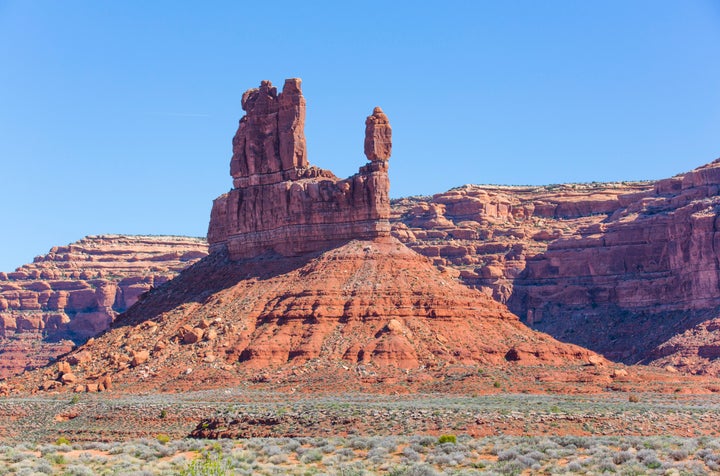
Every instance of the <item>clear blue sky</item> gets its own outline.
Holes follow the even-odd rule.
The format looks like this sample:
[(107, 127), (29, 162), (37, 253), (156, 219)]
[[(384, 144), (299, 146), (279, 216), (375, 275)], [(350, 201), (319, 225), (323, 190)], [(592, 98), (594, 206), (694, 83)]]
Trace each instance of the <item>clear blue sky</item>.
[(720, 156), (720, 0), (554, 0), (321, 2), (0, 0), (0, 224), (0, 270), (9, 271), (37, 255), (90, 234), (115, 233), (205, 235), (212, 199), (230, 188), (231, 139), (241, 116), (241, 93), (266, 78), (280, 86), (286, 77), (301, 77), (308, 106), (306, 131), (310, 161), (341, 176), (352, 175), (363, 162), (364, 119), (377, 104), (389, 115), (394, 133), (391, 181), (393, 197), (438, 193), (466, 183), (530, 184), (663, 178), (711, 161)]

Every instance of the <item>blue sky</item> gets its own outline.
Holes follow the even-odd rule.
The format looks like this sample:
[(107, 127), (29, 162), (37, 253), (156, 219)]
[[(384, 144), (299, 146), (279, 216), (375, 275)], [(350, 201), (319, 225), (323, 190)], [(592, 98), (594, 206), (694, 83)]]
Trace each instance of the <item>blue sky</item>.
[(686, 171), (720, 157), (720, 2), (716, 0), (533, 0), (413, 2), (241, 2), (0, 0), (0, 177), (1, 189), (0, 270), (9, 271), (56, 245), (66, 244), (89, 234), (115, 233), (205, 235), (212, 199), (230, 188), (231, 139), (241, 116), (240, 95), (266, 78), (281, 86), (285, 77), (301, 77), (308, 106), (306, 131), (310, 161), (341, 176), (351, 176), (363, 162), (364, 118), (379, 104), (393, 124), (394, 145), (391, 163), (391, 196), (438, 193), (466, 183), (522, 184), (655, 179)]

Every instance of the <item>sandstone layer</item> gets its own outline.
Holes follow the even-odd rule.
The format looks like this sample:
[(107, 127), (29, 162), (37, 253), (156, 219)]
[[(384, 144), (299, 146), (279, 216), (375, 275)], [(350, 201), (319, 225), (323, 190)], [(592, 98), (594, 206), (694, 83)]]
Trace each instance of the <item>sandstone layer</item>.
[[(539, 187), (466, 186), (430, 197), (415, 197), (393, 201), (393, 234), (418, 252), (431, 258), (437, 266), (455, 269), (462, 281), (505, 303), (529, 325), (557, 337), (598, 351), (610, 358), (628, 363), (651, 362), (661, 354), (666, 364), (670, 349), (680, 349), (675, 345), (656, 350), (671, 337), (720, 314), (719, 260), (717, 242), (720, 166), (717, 161), (685, 174), (655, 182), (630, 182), (610, 184), (574, 184)], [(672, 361), (681, 370), (700, 372), (715, 368), (708, 361), (717, 358), (703, 346), (705, 358), (697, 361), (697, 346), (684, 348), (685, 358)]]
[(52, 248), (48, 254), (36, 257), (33, 263), (25, 265), (10, 273), (0, 273), (0, 379), (15, 374), (25, 369), (46, 364), (59, 354), (69, 351), (75, 344), (80, 343), (106, 329), (115, 317), (129, 308), (148, 290), (169, 280), (186, 267), (207, 255), (207, 246), (204, 240), (186, 237), (101, 235), (87, 237), (70, 245)]

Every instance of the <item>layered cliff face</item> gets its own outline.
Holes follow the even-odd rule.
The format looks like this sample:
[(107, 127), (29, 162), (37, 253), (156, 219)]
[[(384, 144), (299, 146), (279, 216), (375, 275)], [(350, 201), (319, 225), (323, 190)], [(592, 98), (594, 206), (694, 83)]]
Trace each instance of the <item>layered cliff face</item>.
[(389, 216), (390, 212), (388, 168), (392, 130), (385, 115), (379, 107), (367, 119), (365, 148), (369, 163), (361, 167), (358, 174), (343, 180), (337, 178), (331, 172), (310, 166), (307, 160), (304, 134), (305, 104), (299, 79), (287, 79), (280, 95), (269, 81), (263, 81), (259, 88), (249, 90), (243, 95), (242, 106), (246, 113), (233, 140), (231, 167), (234, 189), (214, 201), (207, 237), (212, 251), (226, 250), (233, 259), (247, 258), (267, 252), (274, 252), (289, 256), (325, 249), (352, 239), (371, 239), (390, 236)]
[(102, 235), (88, 237), (66, 246), (52, 248), (48, 254), (36, 257), (33, 263), (25, 265), (10, 273), (0, 273), (0, 379), (28, 368), (43, 365), (58, 355), (68, 351), (77, 343), (82, 342), (106, 329), (118, 313), (124, 312), (148, 290), (169, 280), (186, 267), (208, 254), (205, 240), (183, 237)]
[(543, 187), (466, 186), (433, 196), (403, 199), (393, 202), (393, 234), (441, 267), (452, 269), (468, 284), (505, 303), (528, 324), (561, 339), (589, 347), (613, 359), (630, 363), (647, 362), (668, 363), (670, 348), (686, 356), (672, 361), (681, 370), (702, 372), (715, 367), (707, 360), (717, 358), (704, 351), (705, 359), (688, 359), (710, 344), (657, 347), (675, 335), (719, 314), (720, 296), (717, 241), (720, 165), (717, 161), (686, 174), (656, 182), (601, 184), (573, 184)]
[(429, 197), (412, 197), (394, 200), (392, 206), (392, 234), (421, 254), (431, 259), (436, 266), (453, 271), (467, 284), (478, 289), (504, 303), (510, 299), (517, 279), (527, 266), (527, 260), (546, 251), (549, 244), (561, 238), (574, 236), (581, 229), (601, 222), (620, 207), (623, 197), (646, 193), (653, 185), (641, 181), (609, 184), (575, 184), (544, 186), (489, 186), (467, 185)]
[[(111, 382), (139, 390), (152, 389), (181, 390), (202, 382), (202, 386), (220, 386), (268, 378), (304, 386), (310, 381), (332, 386), (342, 374), (354, 387), (383, 382), (385, 378), (430, 379), (443, 375), (447, 365), (467, 366), (463, 371), (477, 376), (477, 364), (508, 368), (549, 365), (563, 368), (561, 382), (610, 382), (618, 376), (603, 358), (578, 346), (560, 343), (523, 325), (504, 305), (455, 281), (451, 274), (440, 272), (431, 262), (390, 236), (387, 168), (391, 150), (391, 129), (387, 116), (377, 107), (366, 120), (365, 154), (369, 162), (355, 175), (343, 181), (306, 163), (303, 130), (304, 107), (299, 80), (288, 80), (281, 95), (267, 82), (243, 95), (244, 117), (233, 142), (232, 172), (234, 189), (214, 202), (208, 234), (211, 254), (153, 291), (114, 322), (109, 330), (61, 360), (58, 366), (24, 376), (31, 388), (85, 391), (105, 390)], [(541, 377), (534, 374), (528, 381), (537, 382)]]
[[(573, 341), (586, 343), (613, 358), (632, 362), (646, 360), (658, 345), (704, 320), (720, 307), (720, 236), (718, 229), (720, 162), (715, 162), (683, 175), (655, 183), (650, 191), (638, 196), (631, 196), (602, 223), (580, 229), (576, 236), (558, 240), (550, 245), (545, 253), (529, 261), (526, 270), (517, 282), (510, 306), (531, 317), (538, 328), (552, 329), (553, 334), (563, 337), (579, 334)], [(586, 333), (588, 325), (596, 331)]]

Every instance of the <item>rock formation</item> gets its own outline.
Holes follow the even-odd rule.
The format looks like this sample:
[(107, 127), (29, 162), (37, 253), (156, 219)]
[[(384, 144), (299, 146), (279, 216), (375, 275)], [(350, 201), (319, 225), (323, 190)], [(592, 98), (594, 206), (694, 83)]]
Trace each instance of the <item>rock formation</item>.
[(58, 355), (106, 329), (118, 313), (124, 312), (148, 290), (169, 280), (181, 270), (207, 254), (207, 246), (203, 240), (183, 237), (102, 235), (88, 237), (66, 246), (52, 248), (48, 254), (36, 257), (32, 264), (25, 265), (10, 273), (0, 273), (0, 379), (28, 368), (44, 365)]
[(366, 152), (371, 162), (361, 167), (359, 173), (342, 181), (328, 171), (310, 166), (307, 161), (304, 135), (305, 101), (301, 92), (299, 79), (288, 79), (279, 95), (269, 81), (263, 81), (260, 88), (247, 91), (243, 96), (243, 108), (246, 112), (233, 139), (233, 153), (231, 167), (234, 189), (214, 200), (208, 234), (211, 252), (226, 249), (232, 259), (248, 258), (268, 252), (274, 252), (289, 256), (325, 249), (354, 239), (372, 239), (390, 236), (389, 216), (390, 212), (388, 166), (390, 147), (390, 127), (385, 116), (379, 108), (368, 118)]
[[(302, 131), (304, 107), (299, 80), (288, 80), (279, 96), (268, 81), (242, 96), (246, 114), (235, 137), (231, 170), (235, 188), (214, 201), (208, 233), (211, 254), (150, 293), (113, 323), (111, 329), (62, 359), (58, 367), (32, 373), (24, 379), (36, 388), (96, 391), (101, 381), (132, 389), (181, 390), (201, 381), (203, 386), (223, 386), (240, 381), (281, 380), (303, 386), (314, 380), (329, 385), (342, 373), (358, 383), (377, 383), (386, 378), (434, 378), (430, 372), (444, 372), (447, 365), (465, 365), (476, 376), (478, 364), (500, 367), (549, 365), (561, 366), (569, 372), (561, 378), (576, 382), (598, 379), (607, 385), (613, 377), (607, 361), (593, 353), (528, 329), (503, 305), (477, 291), (464, 286), (389, 235), (388, 163), (391, 147), (391, 130), (386, 115), (377, 107), (366, 122), (366, 155), (370, 162), (345, 181), (307, 164)], [(62, 377), (71, 374), (71, 383)]]
[[(275, 253), (298, 256), (347, 243), (352, 229), (360, 230), (360, 238), (383, 239), (388, 215), (396, 238), (431, 261), (449, 280), (456, 279), (507, 305), (528, 324), (562, 339), (591, 348), (614, 360), (670, 366), (682, 372), (720, 374), (720, 332), (716, 323), (720, 314), (716, 236), (719, 165), (718, 161), (683, 175), (656, 182), (593, 183), (527, 187), (466, 185), (431, 197), (413, 197), (393, 201), (390, 211), (387, 207), (387, 173), (367, 170), (374, 163), (387, 165), (391, 135), (388, 118), (377, 108), (366, 122), (366, 157), (371, 161), (359, 174), (344, 181), (309, 165), (304, 152), (295, 152), (287, 170), (278, 158), (271, 174), (249, 174), (248, 148), (237, 143), (259, 143), (259, 118), (248, 119), (251, 110), (260, 115), (252, 95), (267, 90), (264, 101), (278, 101), (269, 83), (244, 95), (247, 114), (234, 141), (233, 168), (245, 168), (232, 176), (237, 188), (217, 200), (210, 229), (216, 251), (229, 254), (234, 259)], [(149, 266), (131, 252), (76, 263), (77, 249), (56, 249), (46, 258), (15, 273), (0, 274), (0, 319), (4, 372), (45, 362), (70, 348), (71, 341), (47, 337), (77, 332), (82, 339), (111, 321), (103, 306), (80, 308), (80, 295), (97, 296), (95, 278), (110, 280), (109, 274), (121, 276), (115, 296), (137, 296), (155, 283), (132, 274)], [(283, 136), (283, 150), (304, 151), (302, 130), (304, 106), (298, 80), (291, 80), (286, 88), (292, 95), (292, 127)], [(49, 309), (64, 291), (75, 293), (63, 316)], [(168, 259), (183, 250), (183, 241), (166, 242)], [(61, 289), (48, 289), (57, 267), (63, 269)], [(184, 342), (202, 342), (202, 335), (194, 327), (184, 334)], [(125, 237), (103, 237), (106, 246), (121, 246)], [(347, 226), (348, 217), (378, 217), (375, 226), (362, 219)], [(282, 190), (300, 190), (295, 200), (282, 197)], [(85, 274), (86, 267), (105, 267), (101, 274)], [(268, 151), (281, 150), (280, 132), (272, 132), (278, 143)], [(46, 336), (39, 351), (29, 351), (42, 336)], [(55, 322), (63, 323), (61, 334), (54, 334)], [(111, 315), (124, 309), (121, 298)], [(344, 223), (341, 227), (331, 224), (336, 217)], [(355, 186), (351, 195), (338, 192)], [(264, 159), (253, 158), (253, 164), (265, 164)], [(180, 269), (184, 262), (182, 258), (172, 272)], [(253, 199), (239, 203), (239, 196)], [(113, 290), (101, 283), (98, 289)], [(326, 234), (338, 228), (339, 235)]]
[(364, 151), (367, 158), (372, 162), (383, 161), (389, 159), (392, 151), (392, 130), (387, 117), (379, 106), (373, 110), (373, 114), (366, 119), (366, 126), (364, 146)]
[[(453, 269), (468, 284), (479, 289), (508, 306), (527, 323), (564, 341), (570, 341), (600, 352), (612, 359), (628, 363), (655, 361), (660, 365), (672, 363), (679, 371), (718, 373), (711, 349), (719, 340), (700, 323), (720, 315), (720, 263), (717, 244), (720, 162), (717, 161), (682, 175), (657, 182), (572, 184), (547, 187), (466, 186), (429, 198), (402, 199), (393, 203), (393, 234), (421, 254), (430, 257), (437, 266)], [(663, 345), (665, 341), (697, 325), (698, 333), (685, 332), (685, 338)], [(688, 334), (705, 336), (693, 343)]]

